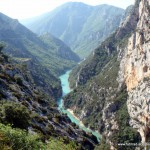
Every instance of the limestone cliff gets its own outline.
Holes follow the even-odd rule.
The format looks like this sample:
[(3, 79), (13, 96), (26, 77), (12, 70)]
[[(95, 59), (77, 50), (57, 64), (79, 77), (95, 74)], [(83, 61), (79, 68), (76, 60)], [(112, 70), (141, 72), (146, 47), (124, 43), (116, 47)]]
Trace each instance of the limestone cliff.
[[(149, 131), (150, 92), (150, 13), (149, 0), (136, 0), (134, 7), (130, 13), (114, 34), (113, 34), (100, 45), (88, 59), (82, 62), (76, 70), (73, 70), (73, 73), (79, 71), (78, 76), (82, 77), (77, 82), (77, 87), (67, 96), (66, 96), (64, 104), (66, 108), (74, 108), (74, 112), (88, 127), (99, 130), (105, 140), (105, 142), (110, 144), (110, 147), (105, 149), (119, 149), (126, 150), (126, 146), (119, 146), (118, 143), (144, 143), (149, 141)], [(127, 149), (134, 149), (137, 147), (133, 145)], [(99, 148), (104, 149), (104, 148), (103, 141)]]
[(149, 115), (150, 111), (150, 8), (150, 1), (148, 0), (141, 0), (139, 4), (138, 13), (138, 22), (135, 31), (131, 36), (128, 41), (128, 44), (121, 61), (120, 68), (119, 77), (120, 77), (124, 80), (127, 87), (128, 95), (127, 105), (130, 116), (131, 117), (130, 124), (132, 126), (140, 132), (142, 138), (142, 142), (146, 142), (149, 135), (149, 123), (150, 119)]

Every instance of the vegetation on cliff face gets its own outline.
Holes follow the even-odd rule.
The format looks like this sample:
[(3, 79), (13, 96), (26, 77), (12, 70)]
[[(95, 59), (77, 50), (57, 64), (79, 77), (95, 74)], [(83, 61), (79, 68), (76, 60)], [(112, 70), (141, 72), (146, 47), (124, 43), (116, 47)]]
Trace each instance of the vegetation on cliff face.
[(36, 85), (41, 87), (48, 93), (54, 97), (57, 98), (61, 96), (61, 87), (60, 82), (58, 78), (58, 76), (74, 66), (79, 61), (79, 57), (74, 53), (72, 52), (70, 48), (66, 46), (63, 42), (57, 39), (50, 35), (48, 36), (43, 36), (40, 38), (18, 22), (17, 20), (12, 19), (1, 13), (0, 14), (0, 40), (4, 42), (6, 46), (4, 50), (5, 52), (6, 53), (13, 57), (13, 58), (17, 63), (21, 63), (27, 65), (27, 67), (31, 74)]
[(52, 150), (50, 149), (61, 150), (63, 149), (68, 150), (74, 150), (81, 149), (81, 146), (77, 145), (75, 142), (71, 141), (69, 141), (65, 142), (63, 138), (57, 138), (59, 139), (53, 138), (49, 139), (46, 144), (43, 142), (41, 134), (34, 133), (34, 134), (28, 132), (20, 129), (14, 128), (13, 128), (9, 125), (4, 125), (0, 123), (0, 149), (3, 150), (8, 150), (6, 149), (13, 150), (20, 150), (18, 149), (27, 150), (35, 150), (39, 149)]
[[(122, 48), (125, 46), (126, 46), (128, 38), (131, 33), (126, 33), (122, 39), (118, 39), (118, 37), (115, 38), (117, 32), (115, 32), (108, 38), (103, 42), (102, 43), (99, 47), (95, 49), (92, 55), (91, 55), (85, 60), (80, 64), (74, 68), (70, 74), (70, 75), (69, 79), (71, 88), (74, 88), (79, 85), (83, 85), (87, 83), (87, 81), (91, 79), (94, 76), (96, 76), (100, 74), (105, 68), (106, 72), (105, 75), (110, 75), (107, 73), (107, 69), (110, 70), (111, 66), (114, 62), (114, 68), (116, 64), (117, 66), (116, 66), (119, 70), (119, 62), (117, 59), (118, 52), (117, 51), (117, 47), (118, 45), (121, 49)], [(116, 69), (112, 72), (117, 72)], [(118, 66), (116, 63), (118, 62)], [(108, 66), (109, 64), (109, 68)], [(112, 62), (113, 60), (113, 63)], [(112, 81), (113, 83), (113, 80)]]
[[(117, 103), (119, 104), (116, 110), (116, 115), (115, 117), (118, 124), (118, 129), (120, 130), (114, 130), (113, 134), (110, 138), (110, 139), (119, 150), (126, 150), (126, 147), (119, 146), (118, 143), (139, 143), (141, 142), (141, 138), (139, 133), (134, 129), (130, 126), (129, 121), (130, 121), (130, 117), (127, 108), (127, 100), (128, 94), (125, 87), (120, 92), (116, 99), (115, 98), (115, 103)], [(133, 145), (128, 147), (129, 150), (133, 150), (135, 149), (135, 145), (134, 147)]]
[[(78, 87), (73, 90), (70, 94), (65, 97), (65, 101), (64, 105), (68, 108), (74, 108), (75, 105), (75, 110), (74, 112), (80, 117), (79, 113), (80, 114), (82, 114), (82, 111), (84, 111), (83, 113), (84, 115), (82, 119), (85, 124), (93, 129), (99, 129), (101, 125), (100, 126), (100, 122), (102, 115), (103, 112), (101, 111), (105, 104), (106, 106), (107, 102), (112, 100), (111, 96), (117, 92), (117, 88), (118, 84), (116, 80), (116, 79), (118, 72), (119, 67), (119, 63), (115, 57), (114, 55), (114, 59), (112, 56), (112, 59), (103, 70), (102, 72), (97, 75), (93, 78), (90, 79), (86, 84), (78, 86)], [(85, 110), (83, 109), (86, 108)]]
[(8, 149), (8, 148), (13, 150), (22, 148), (23, 150), (30, 149), (35, 149), (39, 148), (44, 149), (54, 149), (58, 146), (62, 147), (69, 150), (72, 149), (94, 149), (95, 145), (97, 142), (96, 138), (89, 134), (89, 135), (72, 124), (69, 118), (65, 114), (61, 114), (58, 110), (54, 99), (45, 93), (42, 92), (40, 88), (36, 87), (32, 78), (32, 76), (28, 70), (24, 71), (25, 68), (21, 64), (17, 64), (12, 61), (10, 57), (7, 56), (2, 53), (2, 46), (0, 46), (0, 99), (0, 148), (3, 149)]
[(150, 119), (149, 115), (150, 111), (149, 107), (150, 79), (150, 50), (149, 52), (150, 46), (150, 19), (149, 21), (150, 11), (149, 7), (150, 5), (150, 1), (148, 0), (137, 0), (135, 5), (134, 16), (131, 16), (131, 19), (133, 19), (129, 21), (133, 24), (134, 24), (134, 19), (138, 19), (137, 20), (135, 24), (135, 29), (134, 31), (128, 40), (127, 48), (126, 49), (121, 61), (120, 66), (120, 71), (118, 79), (124, 81), (127, 87), (128, 94), (127, 105), (128, 111), (130, 118), (130, 125), (140, 133), (141, 137), (141, 143), (146, 143), (150, 137), (149, 132), (149, 123)]
[[(135, 32), (136, 26), (139, 19), (138, 16), (138, 5), (135, 5), (130, 13), (130, 17), (127, 18), (120, 28), (113, 34), (102, 43), (99, 47), (94, 50), (92, 55), (90, 56), (72, 71), (69, 81), (74, 83), (71, 85), (74, 89), (70, 94), (65, 97), (64, 102), (65, 107), (68, 108), (73, 109), (75, 114), (82, 120), (85, 125), (93, 129), (97, 129), (106, 139), (100, 147), (106, 148), (107, 143), (116, 148), (120, 149), (124, 149), (126, 147), (118, 147), (118, 143), (139, 143), (141, 140), (140, 134), (136, 130), (131, 127), (129, 123), (130, 119), (127, 109), (127, 101), (128, 95), (127, 88), (124, 82), (119, 76), (120, 66), (120, 62), (127, 48), (129, 38), (131, 34)], [(131, 145), (131, 149), (135, 149), (135, 147)]]

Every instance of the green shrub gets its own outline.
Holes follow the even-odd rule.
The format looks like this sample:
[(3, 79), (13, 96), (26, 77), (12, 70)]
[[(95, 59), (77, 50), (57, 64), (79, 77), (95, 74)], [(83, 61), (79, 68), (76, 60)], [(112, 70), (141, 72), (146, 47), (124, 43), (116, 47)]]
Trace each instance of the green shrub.
[(72, 141), (69, 141), (66, 145), (65, 142), (61, 137), (58, 141), (58, 139), (50, 139), (48, 144), (47, 145), (47, 150), (77, 150), (81, 149), (81, 147), (76, 145), (76, 143)]
[(14, 77), (17, 84), (21, 85), (22, 87), (23, 83), (22, 78), (20, 76), (16, 75)]
[(0, 109), (0, 117), (1, 115), (0, 120), (1, 122), (6, 124), (10, 124), (14, 127), (16, 128), (27, 129), (31, 120), (29, 110), (24, 106), (18, 103), (10, 102), (1, 102)]
[(7, 149), (18, 150), (36, 150), (41, 148), (45, 148), (44, 147), (43, 143), (39, 140), (39, 136), (36, 134), (32, 135), (23, 130), (19, 129), (12, 129), (12, 127), (8, 125), (6, 126), (2, 124), (0, 124), (0, 135), (3, 135), (0, 140), (2, 141), (1, 148), (4, 147), (10, 147)]
[(106, 144), (106, 139), (103, 137), (100, 143), (100, 145), (95, 147), (95, 150), (109, 150), (110, 148), (110, 146), (107, 142)]
[[(120, 105), (117, 112), (116, 113), (116, 119), (118, 123), (119, 127), (119, 130), (116, 130), (111, 138), (111, 139), (116, 145), (116, 147), (118, 143), (140, 143), (141, 139), (140, 135), (136, 130), (132, 128), (129, 124), (130, 117), (127, 109), (127, 105), (126, 103), (127, 97), (128, 95), (126, 90), (125, 89), (121, 91), (120, 92), (120, 93), (117, 98), (116, 101), (120, 103)], [(122, 147), (118, 147), (119, 150), (121, 149), (122, 150), (126, 150), (126, 147), (120, 146)], [(136, 148), (133, 146), (127, 148), (130, 150), (134, 150)]]
[(37, 134), (31, 134), (24, 130), (18, 129), (13, 129), (11, 126), (7, 125), (0, 124), (0, 149), (3, 150), (77, 150), (81, 149), (81, 146), (76, 144), (75, 142), (69, 140), (68, 139), (66, 143), (66, 139), (60, 138), (55, 138), (57, 139), (51, 138), (50, 138), (49, 142), (48, 140), (48, 144), (44, 143), (41, 141), (41, 137)]

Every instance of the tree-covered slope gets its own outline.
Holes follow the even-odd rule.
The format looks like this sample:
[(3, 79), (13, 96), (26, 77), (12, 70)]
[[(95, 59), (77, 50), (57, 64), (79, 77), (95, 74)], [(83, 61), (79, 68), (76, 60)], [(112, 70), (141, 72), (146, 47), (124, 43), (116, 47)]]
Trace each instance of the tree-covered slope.
[(24, 150), (33, 149), (31, 150), (44, 149), (53, 149), (58, 150), (63, 148), (70, 150), (70, 149), (75, 150), (85, 149), (92, 150), (97, 143), (96, 137), (87, 134), (83, 131), (78, 128), (75, 124), (71, 123), (70, 119), (64, 114), (62, 114), (58, 111), (56, 103), (54, 99), (45, 93), (42, 92), (40, 88), (34, 86), (34, 82), (30, 73), (27, 68), (23, 65), (12, 61), (10, 57), (2, 53), (2, 47), (0, 44), (0, 107), (0, 149), (2, 150), (7, 149), (16, 150), (20, 149)]
[(45, 90), (49, 92), (49, 93), (58, 97), (61, 95), (61, 92), (60, 81), (56, 78), (61, 74), (66, 70), (73, 67), (79, 59), (79, 58), (76, 54), (72, 52), (70, 48), (68, 47), (62, 42), (51, 36), (50, 35), (51, 38), (46, 37), (40, 38), (18, 22), (18, 21), (10, 18), (1, 13), (0, 14), (0, 40), (5, 43), (6, 47), (4, 51), (8, 54), (12, 56), (18, 62), (27, 64), (30, 71), (34, 78), (35, 83), (40, 86), (44, 87)]
[(121, 21), (124, 11), (123, 9), (108, 5), (98, 5), (100, 6), (95, 6), (89, 17), (87, 18), (86, 22), (83, 27), (82, 30), (73, 45), (72, 48), (76, 53), (83, 57), (87, 57), (93, 49), (94, 49), (101, 44), (100, 43), (106, 39), (110, 34), (116, 30), (119, 25)]
[(63, 5), (57, 8), (53, 11), (32, 19), (21, 21), (23, 24), (36, 33), (41, 34), (48, 32), (61, 39), (62, 40), (72, 48), (76, 53), (80, 55), (81, 58), (88, 56), (91, 51), (95, 48), (119, 26), (124, 11), (123, 9), (108, 5), (90, 6), (83, 3), (75, 2), (71, 2)]
[(39, 37), (47, 46), (48, 47), (46, 51), (43, 52), (45, 53), (40, 53), (40, 51), (35, 51), (35, 53), (34, 55), (38, 57), (39, 55), (41, 63), (44, 64), (48, 68), (57, 76), (58, 76), (71, 68), (76, 65), (76, 63), (80, 60), (78, 56), (73, 52), (72, 52), (70, 48), (60, 40), (54, 37), (48, 33), (44, 34)]

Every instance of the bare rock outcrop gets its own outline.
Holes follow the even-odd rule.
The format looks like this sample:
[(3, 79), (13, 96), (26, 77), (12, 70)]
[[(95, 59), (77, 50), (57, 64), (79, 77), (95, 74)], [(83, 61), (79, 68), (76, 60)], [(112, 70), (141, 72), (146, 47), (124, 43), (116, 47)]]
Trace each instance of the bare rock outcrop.
[(150, 5), (150, 1), (148, 0), (141, 0), (139, 4), (138, 13), (139, 14), (138, 19), (139, 17), (138, 22), (134, 34), (133, 32), (130, 38), (129, 38), (127, 47), (125, 51), (124, 50), (124, 55), (121, 61), (120, 68), (119, 77), (120, 81), (125, 81), (126, 86), (127, 86), (128, 95), (127, 105), (129, 114), (131, 118), (130, 123), (131, 126), (139, 131), (141, 135), (143, 143), (147, 141), (148, 139), (150, 127), (150, 119), (149, 115), (150, 111), (150, 8), (149, 10)]

